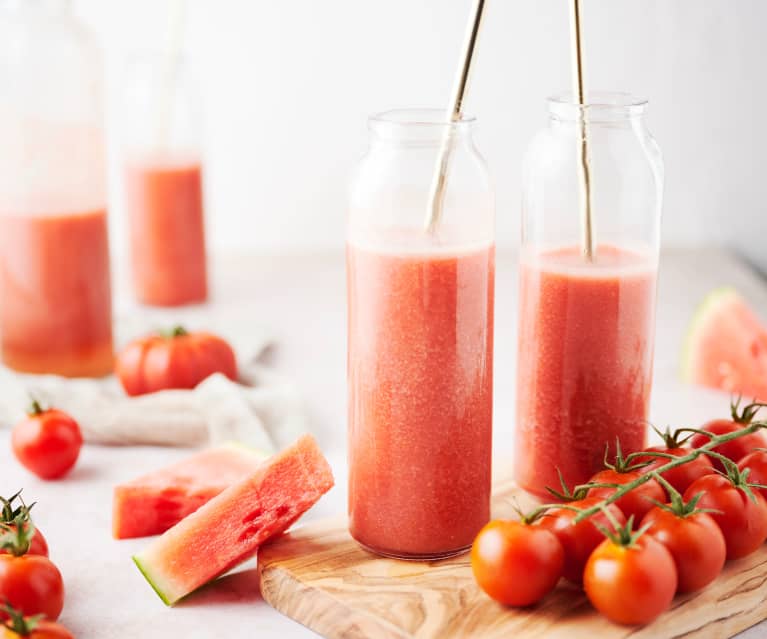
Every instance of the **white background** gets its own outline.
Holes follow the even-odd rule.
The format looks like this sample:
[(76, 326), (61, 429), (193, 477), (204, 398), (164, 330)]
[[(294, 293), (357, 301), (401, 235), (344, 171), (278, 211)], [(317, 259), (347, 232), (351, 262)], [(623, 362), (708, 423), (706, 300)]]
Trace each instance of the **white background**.
[[(369, 113), (393, 107), (445, 105), (448, 96), (471, 0), (189, 0), (186, 49), (198, 72), (205, 114), (210, 243), (218, 250), (286, 251), (337, 248), (342, 244), (347, 176), (366, 144), (365, 118)], [(649, 125), (664, 150), (666, 165), (664, 244), (731, 244), (767, 270), (765, 204), (767, 192), (764, 163), (767, 146), (767, 73), (767, 0), (584, 0), (587, 82), (594, 88), (629, 91), (650, 98)], [(544, 97), (569, 86), (567, 0), (488, 0), (488, 13), (467, 107), (480, 121), (479, 142), (497, 181), (499, 244), (512, 245), (517, 239), (521, 161), (529, 139), (545, 122)], [(164, 0), (75, 0), (76, 10), (96, 31), (105, 47), (112, 115), (126, 56), (140, 49), (162, 47), (166, 18)], [(111, 180), (117, 252), (124, 248), (119, 182)]]

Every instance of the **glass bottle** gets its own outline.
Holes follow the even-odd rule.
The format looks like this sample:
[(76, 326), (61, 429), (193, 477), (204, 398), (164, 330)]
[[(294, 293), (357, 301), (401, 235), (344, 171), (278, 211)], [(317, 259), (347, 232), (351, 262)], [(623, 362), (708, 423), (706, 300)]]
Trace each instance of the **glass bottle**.
[(77, 376), (100, 376), (112, 371), (111, 290), (106, 205), (106, 182), (102, 102), (102, 76), (101, 53), (92, 35), (73, 17), (69, 0), (6, 0), (0, 3), (0, 202), (0, 342), (3, 363), (19, 371)]
[[(558, 469), (569, 486), (584, 482), (602, 466), (607, 445), (612, 456), (619, 441), (624, 453), (644, 447), (652, 377), (656, 290), (663, 177), (661, 154), (644, 121), (646, 102), (623, 93), (592, 94), (584, 108), (585, 127), (580, 118), (581, 108), (566, 97), (549, 99), (549, 125), (533, 140), (525, 163), (520, 271), (515, 479), (526, 489), (545, 497), (545, 487), (559, 488)], [(583, 158), (585, 153), (590, 184), (592, 253), (588, 255), (584, 219)]]
[[(487, 169), (473, 142), (474, 120), (467, 118), (449, 124), (439, 110), (392, 111), (369, 118), (370, 146), (358, 169), (351, 190), (347, 242), (348, 317), (349, 514), (351, 535), (366, 549), (382, 555), (415, 559), (435, 559), (463, 552), (489, 517), (491, 460), (494, 276), (494, 196)], [(447, 139), (450, 151), (442, 216), (433, 231), (426, 230), (426, 214), (440, 146)]]
[(148, 54), (134, 57), (129, 66), (125, 78), (122, 123), (122, 156), (126, 211), (129, 224), (133, 288), (139, 302), (160, 307), (204, 302), (208, 295), (208, 288), (203, 195), (202, 120), (194, 77), (189, 64), (181, 58)]

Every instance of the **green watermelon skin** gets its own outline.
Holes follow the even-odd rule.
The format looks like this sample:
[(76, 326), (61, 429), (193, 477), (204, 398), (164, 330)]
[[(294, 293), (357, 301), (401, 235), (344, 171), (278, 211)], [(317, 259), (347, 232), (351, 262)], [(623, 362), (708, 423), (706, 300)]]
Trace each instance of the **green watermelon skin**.
[(733, 288), (721, 288), (711, 292), (697, 310), (689, 327), (682, 359), (682, 376), (685, 381), (720, 390), (749, 399), (767, 401), (767, 329), (742, 297)]
[(123, 539), (156, 535), (161, 534), (232, 485), (255, 471), (267, 456), (260, 451), (232, 443), (202, 451), (184, 460), (115, 487), (113, 493), (113, 536), (117, 539)]
[(313, 437), (305, 435), (292, 445), (264, 462), (257, 471), (221, 493), (167, 531), (133, 559), (136, 565), (164, 602), (170, 605), (254, 555), (262, 543), (286, 530), (307, 510), (317, 502), (334, 484), (332, 472)]

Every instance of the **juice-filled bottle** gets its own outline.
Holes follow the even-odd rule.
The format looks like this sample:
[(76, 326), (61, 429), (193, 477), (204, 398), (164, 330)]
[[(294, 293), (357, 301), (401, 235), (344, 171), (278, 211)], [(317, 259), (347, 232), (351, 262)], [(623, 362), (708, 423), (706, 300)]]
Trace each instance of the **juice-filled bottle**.
[[(529, 491), (546, 497), (546, 487), (559, 488), (558, 470), (569, 485), (581, 483), (602, 467), (607, 445), (612, 456), (618, 440), (624, 452), (639, 450), (645, 443), (652, 378), (655, 308), (663, 170), (660, 152), (644, 123), (645, 102), (623, 94), (594, 94), (583, 108), (564, 97), (549, 100), (549, 124), (534, 140), (527, 156), (524, 184), (520, 272), (515, 474), (518, 482)], [(586, 195), (590, 201), (590, 225), (586, 218)]]
[[(392, 111), (370, 118), (370, 148), (352, 185), (347, 242), (348, 318), (349, 515), (351, 535), (369, 551), (389, 556), (414, 559), (434, 559), (457, 554), (469, 547), (480, 528), (488, 521), (490, 498), (493, 377), (494, 247), (494, 199), (485, 165), (473, 143), (471, 118), (449, 123), (441, 111)], [(438, 223), (429, 231), (425, 222), (437, 160), (444, 142), (450, 149), (444, 202)]]
[(112, 370), (112, 341), (110, 272), (107, 224), (100, 50), (90, 33), (73, 17), (68, 0), (27, 0), (0, 4), (0, 202), (0, 348), (3, 364), (20, 371), (78, 376), (101, 376)]
[(192, 70), (183, 58), (171, 56), (138, 55), (132, 60), (125, 74), (122, 126), (123, 136), (121, 145), (126, 213), (128, 219), (133, 287), (138, 302), (158, 306), (176, 306), (207, 301), (208, 291), (203, 188), (203, 164), (201, 144), (201, 115)]

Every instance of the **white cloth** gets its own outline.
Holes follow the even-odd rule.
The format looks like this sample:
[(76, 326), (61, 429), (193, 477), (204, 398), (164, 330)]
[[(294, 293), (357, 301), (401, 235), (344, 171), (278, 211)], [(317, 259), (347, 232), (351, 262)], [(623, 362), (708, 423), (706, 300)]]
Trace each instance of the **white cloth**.
[[(140, 445), (197, 446), (236, 440), (268, 452), (279, 450), (308, 429), (306, 415), (300, 394), (292, 382), (270, 368), (265, 362), (273, 346), (272, 336), (255, 327), (229, 333), (223, 324), (212, 330), (210, 318), (203, 324), (197, 323), (193, 312), (190, 320), (184, 322), (190, 330), (204, 327), (225, 337), (238, 333), (247, 337), (230, 340), (238, 355), (239, 384), (220, 374), (212, 375), (193, 390), (167, 390), (136, 397), (127, 397), (115, 376), (98, 379), (68, 379), (52, 375), (20, 375), (0, 366), (0, 426), (11, 426), (22, 418), (32, 396), (43, 404), (61, 409), (77, 419), (86, 442), (115, 445)], [(150, 311), (121, 321), (117, 328), (117, 342), (124, 343), (122, 336), (133, 337), (149, 332), (154, 326), (167, 323), (164, 317), (161, 323), (151, 321), (152, 315)], [(161, 318), (164, 311), (156, 311), (156, 315)]]

